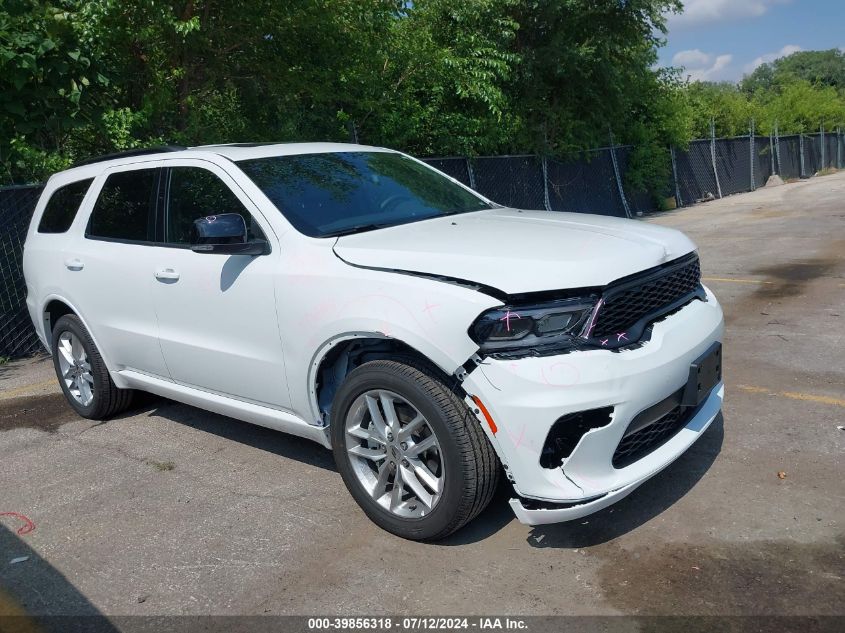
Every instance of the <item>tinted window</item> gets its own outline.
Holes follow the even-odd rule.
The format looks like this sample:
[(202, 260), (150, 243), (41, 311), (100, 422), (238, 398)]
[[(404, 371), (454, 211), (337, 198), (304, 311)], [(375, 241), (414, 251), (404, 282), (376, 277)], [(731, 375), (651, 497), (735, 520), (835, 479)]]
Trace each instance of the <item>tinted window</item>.
[(93, 237), (109, 238), (133, 241), (154, 241), (155, 222), (154, 217), (157, 169), (143, 169), (134, 171), (120, 172), (108, 176), (92, 212), (88, 227), (87, 235)]
[(94, 179), (86, 179), (60, 187), (53, 192), (46, 206), (38, 226), (38, 233), (64, 233), (69, 229), (75, 217), (81, 203), (91, 184)]
[(469, 191), (424, 165), (400, 154), (388, 152), (342, 152), (334, 153), (282, 156), (241, 161), (239, 165), (298, 230), (306, 235), (319, 237), (404, 223), (440, 216), (489, 209), (490, 205)]
[(231, 213), (241, 214), (246, 223), (249, 240), (265, 239), (264, 234), (245, 207), (226, 184), (210, 171), (201, 168), (187, 167), (170, 168), (168, 192), (168, 201), (165, 239), (167, 243), (189, 244), (194, 221), (201, 217)]

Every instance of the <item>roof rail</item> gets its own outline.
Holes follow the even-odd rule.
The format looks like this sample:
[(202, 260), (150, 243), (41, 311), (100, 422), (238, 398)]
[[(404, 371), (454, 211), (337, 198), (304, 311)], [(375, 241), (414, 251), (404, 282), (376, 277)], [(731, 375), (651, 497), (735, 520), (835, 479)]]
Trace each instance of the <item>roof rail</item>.
[(107, 161), (120, 158), (124, 158), (158, 153), (182, 151), (188, 148), (176, 145), (167, 145), (145, 148), (140, 148), (118, 152), (91, 158), (78, 162), (73, 167), (77, 167)]

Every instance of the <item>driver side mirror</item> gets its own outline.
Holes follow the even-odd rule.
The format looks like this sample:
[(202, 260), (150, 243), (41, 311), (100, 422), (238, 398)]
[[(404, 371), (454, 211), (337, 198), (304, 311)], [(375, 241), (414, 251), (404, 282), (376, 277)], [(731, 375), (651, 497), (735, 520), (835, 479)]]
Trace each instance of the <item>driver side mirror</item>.
[(242, 215), (235, 213), (224, 214), (207, 216), (194, 221), (191, 239), (191, 250), (197, 253), (208, 254), (253, 255), (262, 255), (269, 253), (269, 244), (265, 241), (247, 241), (247, 228)]

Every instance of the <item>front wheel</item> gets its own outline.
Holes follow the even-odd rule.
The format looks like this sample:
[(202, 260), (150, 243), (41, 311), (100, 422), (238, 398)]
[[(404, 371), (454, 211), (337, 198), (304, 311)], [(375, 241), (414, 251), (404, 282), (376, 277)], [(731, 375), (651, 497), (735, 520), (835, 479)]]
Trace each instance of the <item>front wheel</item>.
[(335, 396), (332, 408), (332, 440), (335, 462), (347, 488), (366, 514), (380, 527), (401, 537), (416, 540), (434, 540), (446, 537), (477, 516), (490, 502), (498, 483), (499, 463), (494, 451), (477, 421), (461, 399), (436, 376), (426, 369), (393, 361), (379, 360), (366, 363), (350, 372)]

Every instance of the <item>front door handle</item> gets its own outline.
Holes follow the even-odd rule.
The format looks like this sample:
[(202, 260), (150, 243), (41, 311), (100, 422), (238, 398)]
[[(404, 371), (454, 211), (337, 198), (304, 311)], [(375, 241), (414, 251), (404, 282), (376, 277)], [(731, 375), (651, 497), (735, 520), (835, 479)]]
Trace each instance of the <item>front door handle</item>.
[(157, 280), (168, 282), (168, 281), (173, 282), (178, 281), (180, 277), (179, 273), (172, 268), (160, 268), (155, 271), (155, 276)]
[(68, 259), (64, 262), (67, 269), (73, 271), (81, 271), (84, 267), (84, 263), (80, 259), (76, 258), (71, 258), (73, 259)]

